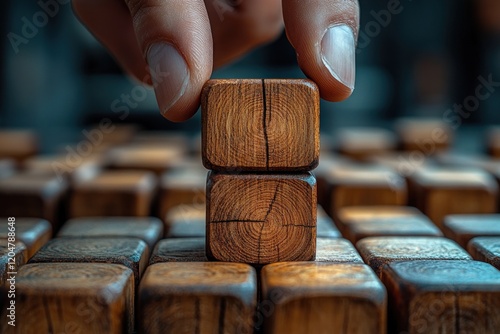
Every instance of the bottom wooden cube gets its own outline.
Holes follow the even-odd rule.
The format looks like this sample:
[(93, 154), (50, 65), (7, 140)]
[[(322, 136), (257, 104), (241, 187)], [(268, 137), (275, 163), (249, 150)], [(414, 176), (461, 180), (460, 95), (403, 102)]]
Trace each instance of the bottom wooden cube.
[(283, 262), (267, 265), (262, 270), (262, 294), (263, 302), (272, 303), (274, 310), (264, 321), (264, 333), (308, 334), (337, 333), (363, 334), (376, 333), (386, 333), (386, 292), (384, 287), (371, 269), (365, 264), (341, 264), (302, 262)]
[(252, 333), (253, 329), (252, 319), (256, 305), (257, 283), (255, 269), (248, 265), (242, 264), (215, 262), (217, 263), (200, 262), (180, 263), (171, 262), (167, 263), (157, 263), (148, 267), (140, 283), (139, 302), (139, 333)]

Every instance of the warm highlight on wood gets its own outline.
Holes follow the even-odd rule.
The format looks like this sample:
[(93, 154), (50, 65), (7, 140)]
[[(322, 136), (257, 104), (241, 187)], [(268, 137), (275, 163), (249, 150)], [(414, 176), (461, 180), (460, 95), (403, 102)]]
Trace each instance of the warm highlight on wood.
[(262, 171), (309, 171), (317, 166), (319, 155), (319, 90), (312, 81), (306, 80), (250, 79), (252, 80), (211, 80), (205, 85), (202, 95), (202, 146), (203, 163), (206, 168), (213, 170)]
[(264, 319), (264, 333), (275, 333), (299, 334), (307, 333), (334, 333), (367, 334), (371, 333), (386, 334), (386, 292), (384, 287), (370, 268), (363, 264), (344, 264), (297, 262), (285, 262), (267, 265), (262, 270), (262, 299), (272, 303), (274, 307), (274, 312)]
[(248, 265), (232, 263), (206, 262), (176, 263), (156, 263), (148, 267), (140, 285), (140, 295), (138, 316), (139, 322), (139, 332), (144, 334), (159, 333), (253, 333), (253, 317), (256, 305), (257, 283), (255, 269)]
[(207, 255), (210, 259), (222, 261), (263, 264), (280, 261), (303, 261), (314, 260), (316, 245), (316, 185), (314, 177), (310, 174), (243, 174), (235, 175), (214, 173), (210, 172), (207, 186)]
[(477, 260), (489, 263), (494, 266), (498, 269), (500, 269), (500, 235), (496, 237), (477, 237), (471, 240), (468, 244), (467, 248), (469, 252), (475, 260)]
[(204, 262), (208, 261), (205, 252), (205, 238), (179, 238), (175, 239), (166, 239), (160, 240), (154, 249), (150, 258), (150, 265), (153, 264), (163, 262)]
[(485, 214), (481, 215), (467, 214), (462, 215), (450, 215), (444, 218), (443, 231), (445, 236), (455, 241), (463, 247), (466, 248), (469, 241), (478, 236), (500, 236), (500, 214)]
[[(46, 220), (35, 218), (16, 218), (15, 225), (15, 238), (26, 246), (28, 259), (29, 258), (34, 255), (52, 236), (52, 228), (50, 223)], [(8, 239), (9, 225), (3, 222), (0, 226), (0, 239)]]

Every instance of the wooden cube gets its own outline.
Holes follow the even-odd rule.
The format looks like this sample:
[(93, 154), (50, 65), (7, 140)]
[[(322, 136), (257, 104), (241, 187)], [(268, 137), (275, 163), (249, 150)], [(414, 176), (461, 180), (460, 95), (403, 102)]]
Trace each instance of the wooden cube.
[(63, 225), (57, 236), (61, 238), (71, 237), (76, 238), (103, 238), (126, 237), (137, 238), (143, 240), (148, 246), (151, 251), (155, 245), (159, 241), (163, 235), (163, 224), (158, 218), (150, 217), (86, 217), (84, 218), (77, 218), (69, 220)]
[(382, 268), (386, 264), (398, 261), (421, 260), (471, 260), (470, 256), (464, 249), (454, 242), (446, 238), (432, 237), (368, 237), (357, 242), (356, 247), (359, 251), (365, 262), (380, 276)]
[(4, 240), (0, 239), (0, 287), (4, 286), (8, 286), (7, 290), (11, 290), (11, 286), (15, 292), (15, 283), (19, 267), (23, 265), (27, 262), (28, 258), (28, 254), (26, 246), (21, 242), (10, 242), (4, 238)]
[(450, 215), (444, 218), (443, 231), (446, 237), (452, 239), (465, 248), (471, 239), (477, 236), (500, 236), (500, 214), (469, 215), (466, 214), (462, 215)]
[(442, 236), (441, 231), (425, 216), (418, 210), (412, 207), (394, 206), (361, 206), (359, 207), (347, 207), (339, 210), (336, 221), (338, 227), (344, 237), (354, 243), (366, 237), (385, 236)]
[(440, 119), (430, 119), (404, 118), (397, 121), (395, 127), (396, 132), (400, 140), (400, 149), (407, 151), (418, 151), (428, 156), (447, 150), (453, 141), (453, 132), (449, 124)]
[(384, 267), (382, 273), (382, 280), (388, 290), (389, 300), (389, 314), (388, 323), (390, 332), (421, 333), (498, 333), (500, 329), (500, 272), (489, 264), (477, 261), (445, 260), (420, 260), (418, 261), (393, 262)]
[(150, 265), (153, 264), (163, 262), (207, 262), (205, 251), (205, 238), (179, 238), (177, 239), (166, 239), (160, 240), (154, 249), (150, 258)]
[(318, 237), (316, 241), (316, 256), (315, 261), (318, 262), (350, 263), (364, 263), (360, 255), (352, 243), (345, 239), (341, 238), (322, 238)]
[(170, 238), (184, 238), (205, 237), (206, 233), (206, 210), (205, 206), (179, 205), (179, 206), (172, 208), (165, 218), (165, 237)]
[(497, 202), (498, 186), (494, 179), (487, 173), (479, 170), (471, 169), (456, 170), (444, 168), (427, 169), (419, 171), (412, 176), (411, 186), (414, 193), (416, 202), (415, 206), (425, 214), (438, 226), (442, 228), (444, 217), (449, 214), (486, 213), (495, 213), (497, 208)]
[[(52, 236), (52, 228), (50, 223), (46, 220), (35, 218), (16, 218), (13, 226), (15, 229), (15, 238), (24, 244), (27, 250), (27, 259), (34, 255)], [(10, 225), (6, 223), (2, 223), (0, 226), (0, 239), (8, 239), (9, 235), (9, 229)], [(6, 222), (7, 218), (0, 218)]]
[(149, 266), (140, 284), (139, 321), (139, 332), (144, 334), (155, 333), (253, 333), (253, 317), (256, 305), (257, 283), (255, 269), (248, 265), (235, 263), (203, 262), (181, 263), (169, 262), (171, 263), (159, 263)]
[(298, 262), (285, 262), (267, 265), (262, 270), (262, 297), (264, 301), (272, 302), (275, 311), (264, 319), (264, 332), (269, 333), (286, 333), (290, 334), (309, 333), (386, 333), (386, 292), (384, 287), (370, 268), (363, 264), (345, 264)]
[[(15, 307), (16, 319), (15, 326), (10, 326), (7, 322), (9, 312), (5, 306), (1, 310), (0, 332), (8, 334), (13, 333), (33, 334), (44, 333), (106, 333), (113, 334), (132, 333), (134, 316), (133, 301), (133, 275), (131, 270), (122, 265), (89, 263), (41, 263), (24, 265), (20, 268), (16, 280), (16, 290)], [(2, 296), (7, 292), (2, 291)]]
[(319, 156), (319, 92), (317, 86), (310, 80), (273, 80), (269, 79), (255, 80), (211, 80), (205, 85), (202, 95), (202, 149), (203, 163), (207, 169), (222, 171), (232, 170), (245, 171), (308, 171), (317, 167)]
[(104, 172), (92, 179), (75, 185), (70, 204), (70, 217), (76, 217), (101, 216), (149, 216), (156, 186), (156, 179), (153, 174), (148, 172), (136, 171), (111, 171)]
[(207, 255), (209, 259), (231, 262), (239, 262), (257, 264), (263, 264), (280, 261), (305, 261), (314, 259), (316, 246), (316, 185), (314, 177), (310, 174), (228, 174), (210, 173), (207, 185)]
[(476, 237), (471, 240), (468, 244), (467, 248), (469, 252), (475, 260), (477, 260), (489, 263), (494, 266), (498, 269), (500, 269), (500, 236), (496, 237)]
[(395, 150), (397, 145), (397, 141), (393, 133), (387, 130), (378, 128), (346, 128), (338, 130), (337, 139), (337, 151), (341, 154), (355, 160), (364, 161), (368, 160), (371, 156), (375, 156)]

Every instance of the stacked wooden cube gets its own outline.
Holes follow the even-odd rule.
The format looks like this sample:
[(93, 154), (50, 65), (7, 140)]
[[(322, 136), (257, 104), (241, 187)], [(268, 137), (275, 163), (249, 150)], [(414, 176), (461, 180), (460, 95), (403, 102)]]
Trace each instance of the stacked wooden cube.
[(316, 249), (316, 181), (310, 171), (317, 166), (319, 157), (319, 93), (315, 84), (307, 80), (257, 80), (212, 80), (207, 83), (202, 94), (202, 153), (204, 166), (210, 170), (207, 181), (206, 249), (208, 258), (213, 260), (254, 264), (265, 264), (282, 261), (314, 261)]

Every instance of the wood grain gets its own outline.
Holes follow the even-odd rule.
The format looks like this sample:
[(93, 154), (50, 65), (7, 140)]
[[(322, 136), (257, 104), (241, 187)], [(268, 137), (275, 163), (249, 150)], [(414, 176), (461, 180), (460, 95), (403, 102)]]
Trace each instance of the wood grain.
[(274, 312), (264, 320), (264, 333), (287, 333), (291, 334), (300, 333), (386, 333), (386, 291), (382, 284), (369, 267), (363, 264), (345, 264), (298, 262), (285, 262), (266, 265), (261, 272), (263, 300), (273, 302)]
[(245, 171), (309, 171), (317, 166), (319, 155), (319, 92), (317, 86), (310, 80), (285, 80), (265, 79), (263, 80), (211, 80), (206, 83), (202, 95), (202, 153), (204, 166), (208, 169), (222, 171), (232, 170)]
[(453, 131), (447, 123), (440, 119), (430, 119), (404, 118), (397, 121), (395, 125), (395, 129), (398, 136), (400, 149), (407, 151), (412, 151), (421, 152), (428, 156), (447, 150), (453, 141)]
[(343, 236), (354, 243), (366, 237), (385, 236), (442, 236), (441, 231), (425, 216), (418, 210), (412, 207), (396, 206), (357, 206), (344, 208), (338, 211), (337, 219), (335, 221)]
[(443, 231), (445, 236), (455, 241), (463, 247), (467, 247), (468, 242), (473, 238), (479, 236), (500, 236), (500, 214), (485, 214), (481, 215), (467, 214), (462, 215), (450, 215), (444, 218)]
[(341, 154), (351, 159), (359, 161), (367, 161), (370, 157), (393, 151), (396, 149), (397, 141), (393, 133), (387, 130), (379, 128), (344, 128), (337, 131), (336, 146), (336, 150)]
[(422, 260), (418, 261), (394, 262), (384, 267), (382, 273), (382, 279), (388, 291), (389, 299), (389, 331), (393, 332), (420, 333), (431, 334), (436, 333), (498, 333), (500, 329), (500, 272), (489, 264), (477, 261), (443, 260)]
[[(107, 333), (111, 334), (132, 333), (134, 316), (133, 301), (133, 276), (131, 270), (121, 265), (112, 264), (70, 263), (43, 263), (23, 265), (19, 270), (16, 283), (16, 327), (9, 326), (5, 320), (0, 321), (0, 331), (7, 334), (14, 333), (32, 334), (45, 333)], [(1, 314), (2, 319), (6, 319), (6, 308), (2, 307)]]
[(170, 238), (182, 238), (205, 237), (206, 233), (206, 210), (205, 206), (193, 205), (179, 205), (179, 206), (172, 208), (165, 218), (165, 237)]
[(67, 221), (60, 230), (57, 236), (61, 238), (71, 237), (76, 238), (102, 238), (125, 237), (137, 238), (143, 240), (148, 246), (151, 251), (155, 245), (159, 241), (163, 235), (163, 224), (158, 218), (150, 217), (86, 217), (84, 218), (75, 218)]
[(498, 187), (493, 177), (483, 171), (474, 169), (466, 169), (456, 170), (448, 168), (431, 168), (419, 171), (412, 176), (411, 181), (411, 191), (414, 193), (415, 201), (414, 205), (430, 218), (439, 227), (443, 227), (443, 220), (446, 215), (452, 214), (495, 213), (498, 205)]
[[(16, 240), (17, 240), (23, 243), (27, 249), (27, 259), (34, 255), (52, 236), (52, 228), (50, 223), (46, 220), (34, 218), (16, 218), (15, 225)], [(9, 231), (8, 229), (9, 225), (2, 223), (0, 226), (0, 239), (7, 239)]]
[(333, 239), (329, 238), (322, 238), (318, 237), (316, 241), (316, 256), (315, 261), (318, 262), (350, 263), (364, 263), (360, 255), (352, 243), (345, 239), (341, 238), (337, 238)]
[(386, 264), (398, 261), (421, 260), (471, 260), (470, 256), (464, 249), (454, 242), (446, 238), (434, 237), (368, 237), (357, 242), (356, 247), (359, 251), (365, 262), (380, 276), (382, 268)]
[(100, 216), (149, 216), (156, 186), (156, 179), (153, 174), (148, 172), (136, 171), (108, 171), (102, 173), (90, 180), (75, 185), (70, 204), (70, 216), (74, 218), (77, 217)]
[(171, 262), (169, 263), (159, 263), (149, 266), (140, 284), (139, 331), (146, 334), (151, 333), (253, 333), (253, 316), (256, 304), (256, 272), (250, 265), (231, 263), (214, 263), (202, 262), (180, 263)]
[(471, 240), (468, 244), (467, 248), (469, 252), (475, 260), (486, 262), (494, 266), (498, 269), (500, 269), (500, 236), (496, 237), (476, 237)]
[(239, 262), (257, 264), (264, 264), (279, 261), (285, 261), (314, 260), (316, 245), (316, 185), (314, 177), (310, 174), (243, 174), (235, 175), (229, 174), (209, 173), (207, 188), (207, 255), (209, 259), (232, 262)]
[[(28, 254), (26, 246), (21, 242), (18, 241), (13, 243), (0, 239), (0, 287), (8, 285), (7, 291), (10, 287), (11, 283), (15, 288), (15, 280), (16, 274), (20, 266), (24, 265), (28, 259)], [(11, 281), (7, 281), (8, 278)]]
[(166, 239), (160, 240), (154, 249), (150, 258), (150, 265), (153, 264), (163, 262), (203, 262), (208, 261), (205, 252), (205, 238), (181, 238), (177, 239)]

